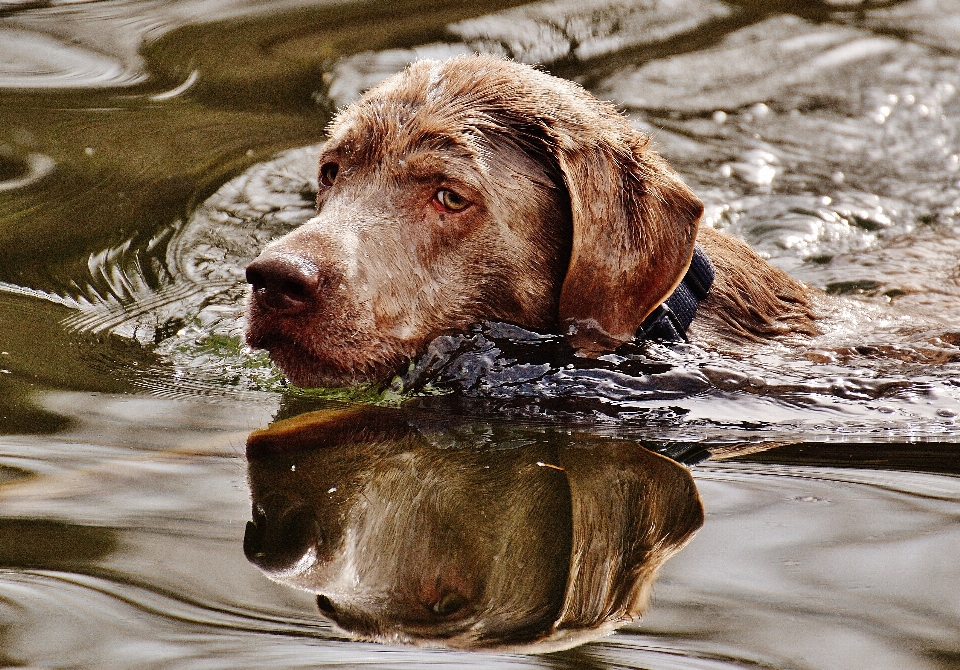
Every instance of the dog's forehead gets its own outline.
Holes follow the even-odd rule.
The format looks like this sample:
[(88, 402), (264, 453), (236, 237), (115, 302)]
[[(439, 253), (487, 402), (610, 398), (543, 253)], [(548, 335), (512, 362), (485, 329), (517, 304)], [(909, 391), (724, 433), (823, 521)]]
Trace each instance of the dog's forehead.
[(477, 57), (444, 61), (419, 61), (367, 92), (361, 99), (341, 112), (329, 128), (330, 137), (320, 162), (337, 161), (349, 173), (378, 174), (388, 179), (371, 181), (367, 184), (391, 184), (410, 176), (430, 179), (441, 174), (463, 182), (477, 190), (502, 197), (516, 178), (552, 189), (562, 187), (562, 178), (551, 145), (548, 115), (556, 107), (545, 103), (544, 92), (551, 88), (543, 82), (561, 81), (527, 66), (493, 58)]
[(382, 97), (351, 109), (340, 121), (331, 136), (329, 147), (352, 157), (357, 161), (373, 166), (388, 159), (402, 159), (414, 153), (441, 151), (458, 155), (465, 158), (478, 158), (482, 153), (484, 138), (452, 105), (441, 105)]
[[(497, 68), (479, 69), (470, 60), (471, 68), (455, 68), (455, 62), (420, 61), (367, 92), (361, 99), (341, 112), (330, 126), (331, 146), (348, 153), (361, 152), (369, 161), (378, 161), (389, 155), (403, 155), (419, 149), (456, 150), (463, 155), (478, 157), (483, 153), (485, 140), (489, 134), (504, 131), (510, 114), (503, 80), (505, 72), (498, 72)], [(495, 60), (497, 66), (507, 65)]]

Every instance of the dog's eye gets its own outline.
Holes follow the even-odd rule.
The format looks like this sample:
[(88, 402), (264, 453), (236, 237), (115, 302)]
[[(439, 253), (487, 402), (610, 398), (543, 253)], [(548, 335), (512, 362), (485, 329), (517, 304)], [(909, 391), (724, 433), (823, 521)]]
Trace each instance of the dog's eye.
[(434, 613), (443, 617), (449, 616), (461, 610), (467, 603), (466, 598), (458, 593), (454, 592), (448, 592), (441, 597), (437, 602), (433, 604), (431, 608)]
[(328, 187), (333, 185), (337, 177), (339, 170), (339, 165), (336, 163), (331, 162), (321, 165), (319, 172), (319, 180), (322, 185)]
[(447, 189), (439, 189), (435, 195), (435, 200), (447, 210), (453, 212), (457, 212), (466, 208), (471, 203), (455, 192)]

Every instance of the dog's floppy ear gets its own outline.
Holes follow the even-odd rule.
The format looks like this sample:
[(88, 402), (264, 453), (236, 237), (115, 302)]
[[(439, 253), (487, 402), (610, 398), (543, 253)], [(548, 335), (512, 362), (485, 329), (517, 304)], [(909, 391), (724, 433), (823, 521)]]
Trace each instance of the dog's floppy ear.
[(649, 148), (649, 138), (637, 130), (611, 106), (577, 90), (579, 104), (568, 124), (561, 113), (547, 127), (548, 138), (569, 193), (573, 236), (570, 263), (560, 294), (559, 323), (576, 347), (608, 349), (633, 338), (639, 325), (679, 284), (691, 260), (703, 205), (657, 153)]
[(572, 499), (573, 528), (571, 566), (565, 602), (556, 625), (558, 629), (571, 631), (619, 624), (639, 617), (643, 612), (657, 571), (664, 562), (683, 547), (703, 524), (704, 512), (694, 481), (686, 468), (633, 442), (614, 440), (605, 441), (583, 437), (578, 445), (561, 451), (560, 464), (568, 475)]

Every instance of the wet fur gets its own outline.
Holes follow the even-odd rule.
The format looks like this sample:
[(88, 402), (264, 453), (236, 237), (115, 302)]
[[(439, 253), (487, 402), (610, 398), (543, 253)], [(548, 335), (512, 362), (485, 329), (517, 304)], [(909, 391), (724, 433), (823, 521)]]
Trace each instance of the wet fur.
[(727, 346), (749, 341), (760, 341), (772, 337), (799, 335), (811, 336), (819, 334), (813, 294), (807, 287), (779, 269), (768, 264), (743, 242), (708, 227), (701, 227), (697, 240), (706, 251), (715, 266), (716, 276), (708, 298), (701, 304), (689, 334), (693, 339)]
[[(561, 330), (584, 354), (595, 355), (632, 339), (638, 325), (681, 281), (698, 239), (717, 267), (717, 280), (691, 331), (699, 340), (732, 343), (792, 333), (815, 333), (814, 310), (807, 288), (761, 260), (749, 247), (709, 229), (697, 230), (703, 206), (637, 130), (611, 104), (598, 100), (577, 85), (523, 65), (489, 56), (417, 62), (372, 90), (336, 118), (318, 164), (336, 163), (341, 167), (333, 186), (320, 188), (317, 217), (269, 246), (264, 254), (315, 269), (319, 287), (307, 310), (292, 315), (276, 312), (256, 290), (249, 301), (247, 341), (266, 350), (294, 383), (301, 385), (339, 385), (387, 378), (422, 352), (433, 338), (483, 320), (501, 320), (538, 330)], [(430, 209), (429, 201), (438, 188), (453, 188), (473, 203), (466, 211), (450, 215)]]

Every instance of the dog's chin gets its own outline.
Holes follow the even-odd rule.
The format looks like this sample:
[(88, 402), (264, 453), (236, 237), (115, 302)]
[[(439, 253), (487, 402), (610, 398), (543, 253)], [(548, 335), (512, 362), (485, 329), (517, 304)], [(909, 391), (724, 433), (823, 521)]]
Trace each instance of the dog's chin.
[(280, 357), (271, 353), (271, 359), (282, 372), (290, 384), (302, 388), (335, 388), (350, 387), (357, 384), (357, 380), (351, 376), (320, 368), (314, 365), (305, 365), (301, 362), (290, 363), (287, 357)]
[(399, 367), (399, 363), (389, 360), (382, 360), (374, 356), (358, 355), (357, 349), (319, 352), (286, 336), (247, 332), (247, 344), (254, 348), (266, 350), (275, 366), (279, 368), (291, 384), (303, 388), (331, 388), (352, 387), (361, 384), (382, 382), (390, 379)]

